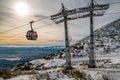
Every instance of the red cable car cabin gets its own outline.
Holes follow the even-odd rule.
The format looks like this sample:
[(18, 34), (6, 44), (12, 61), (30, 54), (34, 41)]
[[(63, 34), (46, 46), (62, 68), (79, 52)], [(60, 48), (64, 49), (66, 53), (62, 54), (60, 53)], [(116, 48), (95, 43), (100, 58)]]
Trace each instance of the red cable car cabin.
[(28, 40), (36, 40), (38, 37), (37, 32), (32, 30), (29, 30), (26, 34), (27, 41)]

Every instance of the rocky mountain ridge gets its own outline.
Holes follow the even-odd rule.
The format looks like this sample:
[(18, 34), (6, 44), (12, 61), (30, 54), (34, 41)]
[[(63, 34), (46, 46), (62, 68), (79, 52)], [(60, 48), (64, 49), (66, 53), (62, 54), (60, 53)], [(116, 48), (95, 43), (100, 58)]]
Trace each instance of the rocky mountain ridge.
[[(111, 53), (111, 50), (113, 53), (115, 49), (120, 48), (120, 19), (117, 20), (112, 22), (106, 25), (101, 28), (97, 29), (98, 30), (94, 31), (95, 39), (95, 51), (96, 55), (107, 54)], [(70, 47), (70, 52), (72, 56), (72, 57), (77, 56), (82, 56), (80, 57), (84, 56), (88, 56), (89, 52), (89, 36), (88, 36), (84, 38), (75, 44), (71, 46)], [(54, 54), (51, 54), (44, 58), (48, 59), (55, 58), (56, 55), (56, 58), (64, 58), (65, 56), (65, 49), (62, 50)]]

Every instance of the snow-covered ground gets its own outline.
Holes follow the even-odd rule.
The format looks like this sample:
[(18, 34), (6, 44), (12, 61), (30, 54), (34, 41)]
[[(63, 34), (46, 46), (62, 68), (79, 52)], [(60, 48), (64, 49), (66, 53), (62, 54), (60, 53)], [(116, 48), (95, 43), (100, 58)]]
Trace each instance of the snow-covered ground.
[[(120, 66), (120, 53), (117, 49), (116, 52), (110, 54), (102, 55), (96, 55), (96, 59), (95, 57), (96, 61), (96, 64), (99, 68), (99, 66), (103, 67), (100, 65), (104, 65), (102, 66), (107, 68), (108, 67), (112, 68), (110, 67), (114, 67), (115, 64), (117, 67), (117, 64), (119, 68)], [(34, 66), (34, 68), (38, 66), (39, 65), (44, 64), (40, 67), (49, 68), (64, 67), (65, 65), (66, 60), (62, 58), (58, 59), (48, 59), (50, 60), (41, 59), (30, 61), (30, 64), (31, 62)], [(81, 65), (88, 64), (88, 62), (89, 58), (86, 56), (84, 57), (72, 57), (71, 62), (72, 60), (72, 66), (77, 67), (77, 66), (80, 67), (80, 65), (83, 66)]]
[[(86, 63), (88, 63), (88, 59), (90, 58), (86, 57), (76, 57), (72, 58), (72, 64), (74, 68), (81, 72), (84, 72), (87, 76), (85, 77), (89, 79), (86, 80), (92, 79), (93, 80), (120, 80), (120, 54), (118, 50), (115, 50), (117, 51), (112, 54), (101, 55), (97, 55), (96, 58), (96, 65), (100, 67), (93, 69), (91, 69), (87, 68), (87, 67)], [(65, 59), (52, 59), (48, 60), (42, 59), (38, 59), (36, 60), (31, 61), (29, 62), (33, 64), (33, 67), (37, 67), (38, 65), (45, 64), (41, 66), (41, 67), (46, 70), (37, 70), (38, 73), (37, 74), (27, 75), (21, 75), (7, 80), (77, 80), (76, 78), (72, 77), (69, 75), (62, 73), (63, 66), (65, 65)]]

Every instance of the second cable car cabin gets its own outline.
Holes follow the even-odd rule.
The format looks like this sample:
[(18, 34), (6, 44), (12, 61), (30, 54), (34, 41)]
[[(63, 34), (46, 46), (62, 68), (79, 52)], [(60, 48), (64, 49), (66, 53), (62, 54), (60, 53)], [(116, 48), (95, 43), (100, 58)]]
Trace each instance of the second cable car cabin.
[(30, 24), (31, 30), (29, 30), (26, 34), (27, 41), (28, 40), (37, 40), (38, 36), (36, 31), (34, 31), (32, 27), (32, 23), (34, 23), (34, 21), (31, 21)]

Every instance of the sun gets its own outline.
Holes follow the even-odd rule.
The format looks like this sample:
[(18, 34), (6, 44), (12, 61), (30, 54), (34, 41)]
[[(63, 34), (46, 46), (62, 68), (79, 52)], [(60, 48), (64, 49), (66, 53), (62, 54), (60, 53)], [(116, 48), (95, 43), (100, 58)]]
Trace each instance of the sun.
[(15, 7), (16, 13), (20, 16), (25, 16), (29, 13), (29, 9), (28, 5), (24, 2), (17, 2), (16, 4), (15, 2)]

